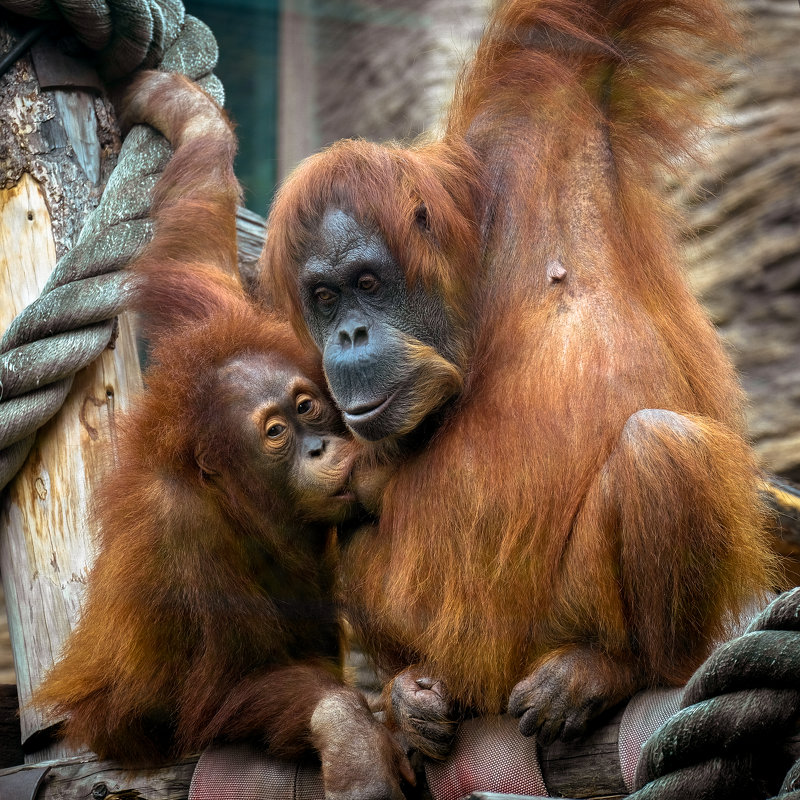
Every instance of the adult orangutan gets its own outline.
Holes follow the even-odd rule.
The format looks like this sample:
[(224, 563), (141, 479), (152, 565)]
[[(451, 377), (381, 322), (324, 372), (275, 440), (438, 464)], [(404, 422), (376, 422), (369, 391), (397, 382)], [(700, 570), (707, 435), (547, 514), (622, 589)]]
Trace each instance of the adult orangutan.
[(321, 348), (327, 381), (350, 429), (369, 446), (361, 479), (381, 518), (355, 533), (342, 563), (350, 616), (363, 643), (392, 682), (391, 703), (398, 722), (423, 751), (439, 756), (446, 750), (447, 724), (461, 708), (489, 714), (509, 708), (524, 734), (547, 740), (580, 736), (592, 718), (644, 685), (684, 683), (737, 612), (770, 580), (770, 558), (764, 545), (753, 458), (745, 441), (741, 392), (717, 336), (683, 280), (674, 218), (655, 188), (658, 167), (675, 167), (690, 145), (714, 76), (688, 55), (691, 45), (729, 46), (738, 40), (718, 0), (511, 0), (498, 5), (474, 59), (460, 80), (442, 139), (415, 148), (345, 140), (307, 161), (289, 178), (272, 207), (263, 259), (263, 298), (288, 312)]
[(176, 149), (157, 186), (153, 206), (156, 227), (153, 243), (132, 266), (137, 305), (145, 311), (145, 330), (153, 339), (153, 364), (146, 376), (147, 389), (121, 431), (115, 466), (97, 501), (101, 533), (100, 552), (90, 575), (85, 609), (63, 655), (38, 691), (35, 702), (66, 715), (65, 736), (90, 746), (99, 756), (145, 766), (198, 750), (214, 740), (256, 740), (278, 756), (294, 758), (310, 750), (320, 754), (326, 798), (401, 798), (400, 776), (414, 777), (386, 728), (375, 721), (362, 695), (342, 682), (340, 621), (333, 595), (336, 562), (331, 527), (354, 510), (355, 499), (347, 485), (356, 451), (326, 391), (318, 351), (301, 344), (287, 323), (265, 313), (246, 298), (233, 273), (236, 268), (235, 210), (240, 192), (231, 167), (236, 141), (222, 113), (203, 92), (181, 76), (145, 72), (131, 90), (125, 111), (129, 122), (148, 122), (163, 131)]

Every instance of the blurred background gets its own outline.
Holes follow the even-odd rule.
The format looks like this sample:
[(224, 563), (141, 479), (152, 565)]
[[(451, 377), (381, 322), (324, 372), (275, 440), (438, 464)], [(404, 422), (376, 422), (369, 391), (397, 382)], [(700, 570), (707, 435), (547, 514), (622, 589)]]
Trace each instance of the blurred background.
[[(796, 0), (742, 0), (749, 21), (747, 61), (731, 62), (732, 76), (720, 105), (723, 126), (707, 138), (707, 163), (693, 171), (691, 182), (666, 187), (688, 214), (686, 249), (690, 280), (720, 331), (741, 374), (750, 402), (749, 417), (751, 436), (765, 467), (789, 479), (800, 482), (800, 57), (800, 9)], [(370, 139), (411, 138), (435, 128), (450, 94), (456, 70), (477, 44), (489, 5), (488, 0), (184, 0), (188, 11), (208, 24), (218, 40), (220, 55), (216, 72), (225, 86), (228, 110), (237, 125), (240, 145), (236, 171), (246, 190), (245, 204), (250, 211), (264, 217), (276, 185), (302, 158), (342, 137), (362, 136)], [(14, 681), (6, 635), (0, 626), (0, 683)]]
[(203, 20), (214, 32), (221, 52), (216, 72), (226, 88), (226, 106), (237, 124), (241, 145), (236, 169), (246, 191), (246, 206), (263, 216), (276, 184), (304, 157), (341, 138), (360, 136), (372, 139), (411, 138), (432, 127), (446, 103), (457, 68), (477, 43), (490, 3), (485, 0), (184, 0), (187, 11)]

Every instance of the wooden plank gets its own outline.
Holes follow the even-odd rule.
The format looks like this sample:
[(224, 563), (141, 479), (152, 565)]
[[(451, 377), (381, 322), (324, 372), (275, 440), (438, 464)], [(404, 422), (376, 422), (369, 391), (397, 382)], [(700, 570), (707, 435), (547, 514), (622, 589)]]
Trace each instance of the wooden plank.
[(3, 776), (50, 765), (49, 770), (37, 794), (37, 800), (74, 800), (78, 798), (96, 800), (112, 800), (116, 798), (128, 800), (187, 800), (191, 779), (198, 757), (189, 758), (157, 770), (124, 770), (110, 762), (100, 762), (93, 759), (79, 758), (30, 764), (0, 771), (0, 788)]
[(94, 108), (94, 96), (82, 91), (66, 90), (53, 90), (53, 97), (60, 114), (68, 140), (85, 175), (94, 187), (100, 184), (100, 144), (96, 134), (97, 120)]
[[(22, 733), (25, 740), (45, 725), (39, 714), (25, 704), (59, 653), (63, 642), (78, 619), (86, 575), (94, 554), (91, 532), (87, 526), (92, 488), (101, 478), (109, 446), (115, 438), (115, 417), (141, 385), (134, 338), (129, 319), (123, 317), (115, 348), (106, 351), (97, 362), (77, 375), (65, 406), (40, 432), (31, 455), (3, 499), (0, 522), (4, 535), (0, 543), (0, 569), (4, 580), (11, 638), (21, 705)], [(2, 193), (6, 202), (1, 202), (0, 230), (18, 236), (17, 248), (4, 255), (0, 296), (6, 298), (3, 309), (6, 316), (17, 314), (10, 301), (24, 302), (35, 297), (56, 260), (45, 195), (32, 176), (24, 175), (20, 186)], [(25, 252), (25, 257), (14, 260), (18, 252)]]
[(17, 314), (38, 297), (56, 262), (55, 248), (49, 211), (44, 193), (36, 180), (29, 173), (24, 173), (19, 183), (8, 189), (0, 189), (0, 330), (5, 331)]
[(63, 643), (79, 617), (87, 573), (95, 553), (89, 521), (92, 489), (102, 478), (116, 433), (116, 415), (127, 407), (129, 398), (140, 385), (135, 344), (129, 320), (123, 318), (115, 349), (105, 351), (98, 360), (76, 376), (72, 390), (60, 412), (39, 433), (36, 444), (25, 465), (7, 491), (0, 514), (0, 527), (5, 531), (0, 546), (0, 568), (6, 589), (9, 624), (20, 698), (23, 741), (46, 725), (38, 712), (25, 704), (59, 654)]
[[(61, 651), (61, 645), (78, 618), (85, 580), (94, 552), (89, 512), (93, 488), (100, 479), (115, 438), (116, 415), (127, 407), (129, 398), (142, 387), (131, 321), (121, 318), (116, 345), (76, 377), (64, 407), (38, 434), (37, 442), (25, 465), (3, 496), (0, 511), (0, 569), (4, 584), (21, 711), (22, 738), (27, 740), (47, 724), (29, 705), (31, 694)], [(13, 67), (0, 91), (0, 113), (15, 123), (5, 128), (2, 144), (9, 154), (7, 180), (0, 194), (0, 324), (4, 329), (15, 315), (38, 296), (58, 257), (72, 246), (79, 230), (100, 197), (94, 179), (106, 180), (116, 151), (109, 130), (114, 126), (106, 104), (80, 92), (70, 92), (69, 102), (57, 103), (52, 93), (40, 92), (27, 59), (23, 58)], [(89, 139), (82, 151), (84, 165), (79, 167), (67, 130)], [(7, 49), (9, 33), (0, 26), (0, 49)], [(61, 745), (47, 753), (61, 756), (74, 753)], [(42, 760), (42, 752), (27, 756), (32, 761)]]

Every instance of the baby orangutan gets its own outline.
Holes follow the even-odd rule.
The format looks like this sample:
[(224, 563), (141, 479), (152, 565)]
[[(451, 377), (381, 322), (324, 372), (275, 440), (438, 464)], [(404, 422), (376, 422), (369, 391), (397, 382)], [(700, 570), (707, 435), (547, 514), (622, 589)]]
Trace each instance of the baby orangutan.
[(326, 798), (401, 798), (400, 777), (414, 780), (406, 759), (385, 728), (375, 721), (362, 695), (342, 682), (340, 621), (333, 597), (336, 567), (334, 526), (356, 508), (348, 483), (356, 451), (327, 393), (318, 352), (300, 344), (288, 325), (252, 304), (232, 274), (236, 268), (235, 211), (240, 191), (231, 167), (236, 142), (223, 114), (204, 93), (180, 76), (146, 72), (132, 87), (126, 101), (127, 123), (148, 122), (168, 136), (176, 151), (156, 187), (153, 208), (156, 228), (153, 242), (131, 267), (134, 293), (153, 351), (144, 394), (121, 427), (115, 466), (96, 500), (101, 549), (90, 575), (82, 618), (67, 643), (66, 650), (34, 697), (36, 704), (64, 717), (63, 734), (71, 741), (88, 745), (101, 757), (146, 766), (199, 750), (214, 741), (256, 740), (278, 757), (297, 758), (310, 751), (320, 754)]

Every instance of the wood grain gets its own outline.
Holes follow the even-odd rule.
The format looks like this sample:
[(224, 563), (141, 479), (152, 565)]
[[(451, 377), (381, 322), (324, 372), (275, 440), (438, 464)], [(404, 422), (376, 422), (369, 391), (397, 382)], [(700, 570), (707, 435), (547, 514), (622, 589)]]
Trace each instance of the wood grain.
[[(141, 771), (125, 770), (110, 762), (101, 762), (85, 757), (50, 762), (50, 768), (37, 794), (37, 800), (75, 800), (79, 798), (90, 800), (180, 800), (187, 800), (191, 779), (198, 757), (186, 759), (158, 770)], [(31, 764), (0, 771), (0, 787), (4, 775), (40, 766)]]
[[(86, 576), (95, 551), (89, 519), (93, 487), (101, 480), (107, 456), (113, 451), (117, 415), (142, 384), (130, 321), (122, 318), (114, 349), (107, 349), (95, 363), (77, 375), (63, 409), (38, 433), (36, 444), (19, 474), (5, 492), (0, 505), (0, 570), (3, 578), (20, 704), (23, 742), (48, 724), (28, 704), (32, 692), (60, 652), (63, 642), (79, 616)], [(0, 188), (0, 241), (4, 247), (0, 268), (0, 323), (4, 328), (22, 308), (38, 296), (58, 258), (69, 248), (100, 197), (94, 180), (108, 177), (114, 154), (108, 145), (114, 138), (104, 103), (81, 91), (48, 92), (40, 92), (27, 58), (22, 58), (9, 73), (0, 92), (0, 145), (6, 157), (6, 182)], [(70, 142), (70, 132), (83, 138), (80, 165)], [(0, 27), (0, 50), (14, 37), (8, 30)], [(71, 752), (60, 746), (48, 753), (61, 756)], [(40, 760), (43, 754), (34, 752), (29, 759)]]

